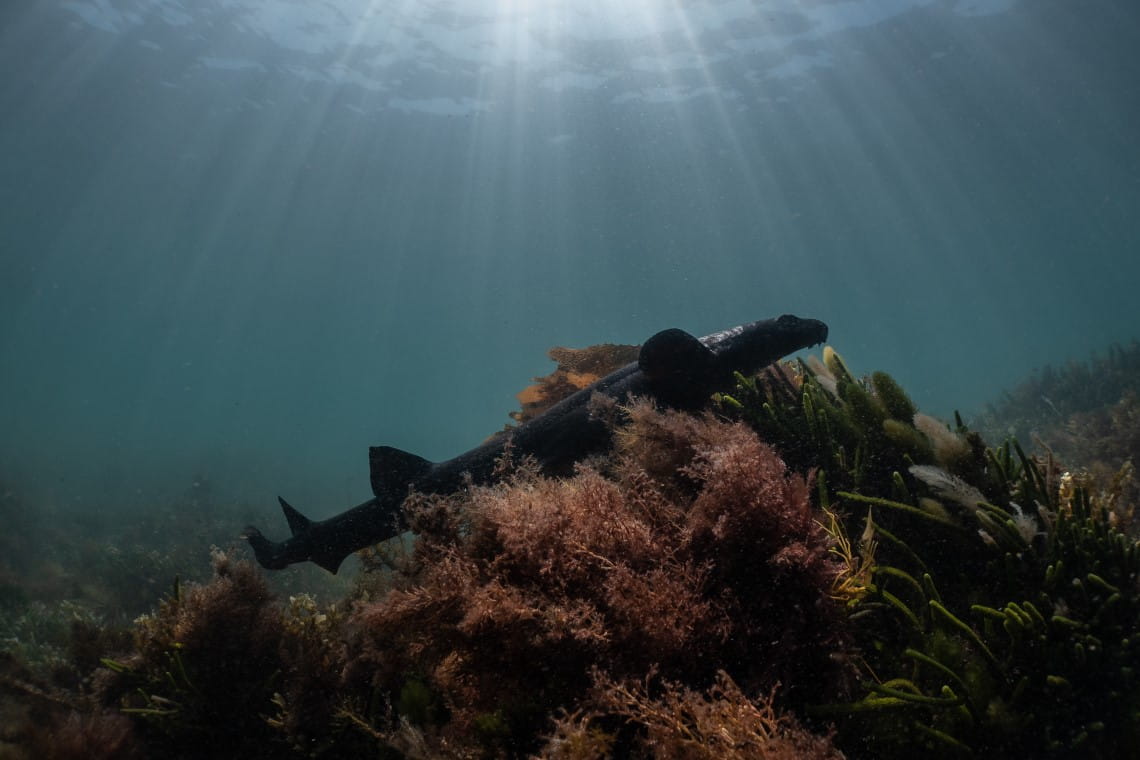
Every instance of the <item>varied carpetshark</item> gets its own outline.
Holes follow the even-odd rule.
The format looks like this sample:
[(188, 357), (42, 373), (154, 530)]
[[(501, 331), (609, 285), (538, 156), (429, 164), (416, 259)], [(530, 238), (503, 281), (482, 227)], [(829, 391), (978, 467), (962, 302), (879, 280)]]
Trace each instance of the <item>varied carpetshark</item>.
[(312, 521), (278, 497), (293, 536), (282, 542), (271, 542), (252, 526), (243, 532), (261, 565), (276, 570), (297, 562), (311, 561), (334, 574), (348, 554), (396, 536), (407, 529), (401, 507), (410, 490), (426, 493), (450, 494), (468, 485), (493, 481), (497, 463), (510, 446), (512, 456), (532, 456), (544, 473), (555, 475), (571, 472), (574, 463), (606, 449), (611, 443), (609, 425), (593, 414), (591, 400), (596, 393), (622, 403), (632, 396), (649, 396), (662, 406), (691, 411), (704, 407), (712, 394), (732, 387), (735, 371), (749, 376), (785, 355), (826, 341), (829, 328), (821, 321), (787, 315), (746, 324), (699, 338), (676, 328), (657, 332), (642, 345), (638, 359), (557, 403), (540, 415), (452, 459), (434, 463), (416, 455), (389, 446), (371, 447), (369, 457), (373, 498), (338, 515), (322, 521)]

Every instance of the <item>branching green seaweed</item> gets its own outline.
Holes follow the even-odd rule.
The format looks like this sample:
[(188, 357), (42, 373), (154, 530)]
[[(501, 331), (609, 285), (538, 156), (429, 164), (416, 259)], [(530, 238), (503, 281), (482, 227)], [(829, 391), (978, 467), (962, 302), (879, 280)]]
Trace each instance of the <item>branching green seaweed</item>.
[[(819, 466), (826, 474), (820, 505), (837, 515), (830, 530), (853, 573), (862, 573), (848, 609), (862, 648), (857, 664), (865, 695), (854, 703), (816, 707), (816, 716), (839, 722), (839, 743), (877, 757), (910, 757), (919, 746), (935, 756), (1128, 757), (1140, 738), (1140, 547), (1115, 524), (1103, 499), (1059, 471), (1051, 456), (1028, 457), (1014, 438), (990, 450), (956, 418), (956, 427), (939, 429), (920, 417), (901, 389), (883, 372), (857, 381), (833, 352), (821, 364), (769, 372), (758, 378), (739, 378), (735, 394), (721, 398), (722, 408), (746, 420), (798, 466)], [(867, 513), (862, 543), (876, 546), (856, 561), (847, 535)]]

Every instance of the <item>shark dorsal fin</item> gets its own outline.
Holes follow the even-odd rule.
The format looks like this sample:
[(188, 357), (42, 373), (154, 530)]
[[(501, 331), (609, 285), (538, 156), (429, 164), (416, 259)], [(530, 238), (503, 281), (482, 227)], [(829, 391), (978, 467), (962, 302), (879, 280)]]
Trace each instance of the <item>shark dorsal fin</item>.
[(390, 446), (370, 447), (369, 455), (371, 482), (374, 495), (379, 498), (396, 495), (406, 495), (409, 484), (415, 483), (429, 473), (432, 467), (432, 462), (416, 455)]
[(278, 499), (288, 523), (292, 535), (304, 534), (309, 528), (311, 524), (310, 520), (289, 504), (282, 498), (278, 496)]
[(649, 381), (653, 396), (664, 405), (680, 408), (689, 408), (707, 401), (708, 379), (716, 372), (718, 364), (715, 354), (698, 339), (683, 330), (673, 328), (656, 333), (642, 345), (638, 360), (639, 368)]
[(678, 376), (687, 376), (695, 372), (704, 372), (715, 362), (715, 354), (700, 341), (690, 334), (677, 328), (672, 328), (657, 333), (648, 339), (641, 348), (638, 360), (639, 368), (653, 381)]

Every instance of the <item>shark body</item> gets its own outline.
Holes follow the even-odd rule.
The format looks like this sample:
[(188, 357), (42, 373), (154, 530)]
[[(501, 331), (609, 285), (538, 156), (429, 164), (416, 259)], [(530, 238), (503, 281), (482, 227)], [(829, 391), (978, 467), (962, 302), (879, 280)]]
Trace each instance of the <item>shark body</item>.
[(434, 462), (390, 446), (371, 447), (369, 457), (373, 498), (327, 520), (313, 521), (279, 498), (292, 535), (284, 541), (272, 542), (251, 526), (243, 532), (261, 565), (276, 570), (297, 562), (311, 561), (334, 574), (348, 554), (401, 534), (406, 528), (401, 506), (410, 489), (426, 493), (452, 493), (471, 483), (487, 483), (494, 478), (496, 462), (510, 446), (513, 454), (533, 457), (547, 475), (571, 472), (574, 463), (611, 445), (608, 425), (591, 413), (590, 399), (597, 393), (621, 402), (632, 396), (650, 396), (662, 405), (687, 411), (701, 408), (713, 393), (731, 388), (736, 371), (749, 375), (790, 353), (826, 341), (829, 328), (821, 321), (785, 315), (721, 331), (699, 339), (675, 327), (655, 334), (642, 345), (638, 359), (557, 403), (539, 416), (450, 460)]

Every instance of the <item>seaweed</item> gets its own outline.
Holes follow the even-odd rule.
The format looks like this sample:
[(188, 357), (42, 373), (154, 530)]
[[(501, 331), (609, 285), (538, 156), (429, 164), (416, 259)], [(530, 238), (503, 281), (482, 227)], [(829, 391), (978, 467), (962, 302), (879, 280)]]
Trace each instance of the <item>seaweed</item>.
[(540, 756), (576, 760), (611, 757), (618, 742), (617, 733), (605, 733), (598, 724), (601, 719), (620, 719), (626, 725), (640, 728), (624, 751), (633, 756), (647, 756), (663, 760), (744, 760), (757, 757), (769, 760), (837, 760), (843, 757), (827, 737), (812, 734), (792, 716), (773, 708), (774, 693), (750, 699), (726, 672), (719, 671), (713, 684), (701, 692), (670, 681), (661, 681), (651, 674), (642, 681), (619, 682), (597, 673), (588, 711), (560, 717)]
[[(880, 373), (858, 381), (833, 354), (822, 364), (770, 371), (760, 379), (738, 378), (737, 393), (721, 399), (722, 407), (751, 423), (779, 447), (825, 469), (819, 498), (844, 567), (836, 593), (846, 604), (860, 653), (854, 660), (865, 696), (853, 702), (814, 705), (808, 711), (819, 720), (837, 721), (839, 748), (857, 748), (876, 757), (910, 757), (918, 746), (935, 757), (1024, 754), (1034, 757), (1126, 757), (1140, 738), (1140, 644), (1136, 636), (1140, 599), (1140, 546), (1123, 530), (1129, 466), (1107, 485), (1096, 486), (1093, 478), (1063, 473), (1051, 453), (1029, 457), (1015, 438), (989, 449), (957, 419), (953, 428), (923, 421), (894, 383)], [(857, 551), (848, 536), (861, 526), (863, 534)]]
[[(1087, 361), (1071, 361), (1056, 367), (1047, 365), (985, 407), (972, 424), (994, 441), (1012, 437), (1026, 446), (1037, 443), (1051, 450), (1073, 470), (1086, 470), (1102, 481), (1110, 479), (1124, 461), (1136, 462), (1140, 456), (1140, 343), (1134, 340), (1126, 345), (1112, 344), (1105, 355), (1094, 354)], [(1140, 496), (1136, 483), (1127, 483), (1125, 487), (1128, 502), (1134, 504)], [(1131, 522), (1131, 515), (1121, 515)]]
[[(842, 679), (829, 655), (844, 637), (839, 610), (828, 593), (839, 566), (829, 552), (826, 534), (814, 519), (808, 480), (790, 473), (774, 452), (743, 426), (655, 409), (645, 401), (629, 408), (629, 424), (619, 431), (620, 453), (613, 462), (581, 467), (575, 477), (549, 480), (523, 461), (505, 481), (455, 497), (416, 496), (411, 521), (419, 536), (416, 582), (363, 607), (358, 614), (361, 636), (349, 667), (349, 680), (398, 695), (399, 716), (417, 724), (434, 748), (471, 744), (490, 756), (513, 756), (535, 751), (552, 728), (551, 716), (561, 709), (589, 710), (593, 672), (626, 682), (652, 672), (675, 683), (711, 685), (722, 669), (751, 693), (783, 683), (794, 684), (781, 694), (788, 704), (841, 694)], [(575, 743), (601, 747), (604, 719), (581, 725)]]
[[(207, 579), (187, 546), (198, 551), (210, 528), (166, 556), (126, 532), (62, 545), (60, 555), (91, 560), (94, 571), (84, 584), (17, 552), (0, 574), (0, 692), (17, 706), (2, 714), (0, 738), (18, 757), (1125, 757), (1140, 743), (1140, 548), (1132, 535), (1135, 494), (1131, 466), (1118, 443), (1134, 436), (1136, 397), (1103, 392), (1105, 386), (1121, 387), (1131, 354), (1117, 351), (1101, 388), (1109, 416), (1066, 428), (1069, 444), (1098, 465), (1079, 469), (1061, 463), (1072, 455), (1044, 444), (1030, 452), (1016, 437), (988, 446), (958, 415), (949, 423), (924, 415), (888, 373), (857, 376), (831, 348), (820, 359), (779, 363), (735, 386), (699, 416), (657, 408), (635, 399), (609, 418), (616, 445), (568, 477), (552, 478), (508, 453), (500, 463), (501, 480), (446, 497), (412, 493), (405, 505), (416, 538), (365, 551), (356, 584), (332, 605), (300, 592), (277, 597), (259, 569), (214, 552), (213, 576)], [(113, 591), (140, 568), (170, 584), (151, 612), (127, 626), (120, 616), (94, 613), (94, 603), (141, 605), (159, 593), (152, 585)], [(210, 515), (210, 488), (195, 487), (184, 496)], [(164, 534), (183, 527), (174, 514), (152, 518)], [(19, 513), (20, 497), (8, 490), (0, 507)]]
[(535, 378), (535, 382), (515, 395), (522, 409), (508, 413), (515, 423), (523, 423), (541, 414), (561, 400), (627, 364), (637, 361), (639, 346), (616, 344), (600, 344), (581, 349), (554, 347), (548, 351), (549, 358), (557, 363), (557, 368), (547, 375)]
[(286, 607), (276, 604), (261, 572), (248, 562), (235, 562), (220, 550), (214, 554), (214, 578), (207, 584), (176, 583), (155, 612), (136, 621), (134, 649), (127, 656), (103, 659), (95, 695), (102, 704), (132, 718), (138, 740), (151, 755), (186, 758), (228, 756), (279, 757), (302, 746), (306, 757), (361, 749), (358, 735), (344, 729), (337, 692), (341, 653), (338, 630), (343, 617), (335, 609), (321, 610), (309, 596), (292, 597)]

